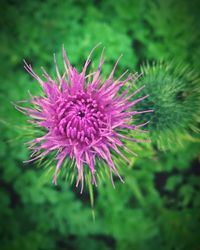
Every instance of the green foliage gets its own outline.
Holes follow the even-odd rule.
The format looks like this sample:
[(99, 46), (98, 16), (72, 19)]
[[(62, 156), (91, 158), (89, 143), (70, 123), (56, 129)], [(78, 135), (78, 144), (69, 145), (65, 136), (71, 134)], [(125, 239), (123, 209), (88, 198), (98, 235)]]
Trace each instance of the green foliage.
[[(0, 180), (1, 184), (0, 197), (1, 202), (0, 215), (0, 240), (2, 250), (42, 250), (65, 249), (140, 250), (199, 249), (200, 206), (199, 187), (200, 180), (199, 161), (199, 139), (195, 131), (197, 126), (199, 105), (197, 98), (199, 91), (199, 82), (195, 80), (195, 72), (199, 70), (200, 63), (199, 28), (199, 1), (173, 0), (138, 1), (134, 0), (105, 1), (81, 0), (57, 1), (53, 0), (45, 1), (2, 1), (0, 24), (1, 24), (1, 42), (0, 53), (1, 57), (0, 80)], [(115, 160), (125, 181), (125, 185), (115, 179), (115, 190), (107, 177), (100, 182), (97, 189), (93, 187), (94, 203), (94, 212), (91, 208), (89, 191), (86, 187), (82, 196), (77, 189), (70, 185), (69, 181), (59, 176), (58, 186), (52, 186), (52, 174), (45, 169), (37, 167), (38, 163), (26, 164), (22, 163), (29, 158), (29, 153), (24, 143), (31, 137), (32, 131), (27, 128), (27, 118), (15, 110), (11, 102), (28, 98), (27, 91), (36, 94), (40, 89), (36, 82), (24, 71), (22, 62), (24, 58), (33, 65), (34, 70), (39, 74), (41, 65), (55, 76), (53, 61), (53, 52), (57, 53), (59, 66), (62, 66), (61, 47), (64, 43), (72, 63), (80, 69), (91, 48), (100, 42), (105, 49), (106, 63), (102, 73), (106, 76), (119, 56), (123, 54), (117, 73), (129, 68), (133, 73), (145, 61), (160, 61), (171, 62), (174, 57), (177, 63), (170, 65), (161, 64), (162, 73), (157, 63), (150, 68), (150, 73), (144, 75), (135, 87), (140, 87), (143, 82), (147, 85), (143, 92), (150, 94), (150, 98), (142, 102), (144, 108), (151, 105), (155, 111), (150, 117), (150, 135), (154, 143), (138, 145), (131, 143), (127, 146), (139, 155), (132, 158), (129, 166), (115, 156)], [(94, 53), (92, 67), (96, 67), (100, 49)], [(189, 66), (182, 71), (178, 63)], [(154, 81), (155, 77), (159, 79), (163, 77), (166, 81)], [(162, 152), (158, 145), (169, 151)], [(147, 118), (144, 114), (138, 122)], [(178, 141), (182, 143), (182, 147), (178, 146)]]
[(149, 35), (150, 40), (150, 44), (147, 49), (148, 54), (149, 58), (159, 60), (166, 58), (172, 58), (174, 57), (186, 63), (191, 61), (191, 54), (195, 54), (198, 49), (198, 46), (193, 46), (196, 45), (199, 37), (199, 33), (196, 30), (198, 24), (194, 20), (194, 16), (190, 15), (191, 7), (187, 1), (183, 1), (179, 0), (175, 2), (172, 0), (163, 1), (158, 0), (154, 1), (150, 1), (148, 4), (148, 13), (145, 18), (152, 30), (156, 30)]

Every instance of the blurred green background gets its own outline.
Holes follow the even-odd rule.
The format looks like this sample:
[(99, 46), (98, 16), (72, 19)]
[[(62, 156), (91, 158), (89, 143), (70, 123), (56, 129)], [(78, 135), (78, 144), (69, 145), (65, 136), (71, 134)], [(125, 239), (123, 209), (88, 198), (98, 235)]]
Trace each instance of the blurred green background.
[[(27, 124), (27, 118), (13, 108), (11, 102), (27, 98), (29, 89), (33, 94), (38, 92), (38, 84), (23, 70), (23, 58), (31, 63), (36, 72), (40, 74), (41, 65), (54, 75), (53, 52), (57, 54), (60, 65), (61, 63), (61, 47), (64, 43), (72, 63), (80, 69), (91, 48), (100, 42), (105, 49), (106, 62), (102, 73), (107, 74), (119, 56), (123, 54), (119, 67), (119, 73), (128, 68), (133, 72), (140, 69), (140, 65), (146, 61), (150, 62), (175, 58), (181, 62), (185, 62), (198, 71), (200, 66), (200, 28), (199, 1), (171, 0), (155, 0), (151, 1), (143, 0), (118, 0), (58, 1), (54, 0), (44, 1), (40, 0), (32, 1), (9, 0), (1, 1), (0, 20), (1, 27), (0, 38), (1, 43), (0, 50), (1, 61), (0, 74), (0, 171), (0, 250), (63, 250), (67, 249), (110, 250), (144, 250), (196, 250), (200, 249), (200, 174), (198, 153), (199, 149), (199, 143), (196, 135), (188, 140), (184, 140), (181, 147), (171, 146), (177, 149), (162, 151), (155, 145), (143, 145), (137, 149), (139, 156), (133, 160), (133, 168), (124, 170), (125, 185), (116, 180), (116, 189), (108, 182), (104, 181), (94, 193), (95, 203), (95, 222), (93, 221), (89, 195), (86, 188), (82, 195), (65, 181), (60, 180), (57, 187), (53, 186), (44, 169), (35, 167), (35, 164), (23, 164), (29, 157), (29, 153), (25, 145), (24, 128)], [(94, 53), (94, 61), (99, 59), (100, 49)]]

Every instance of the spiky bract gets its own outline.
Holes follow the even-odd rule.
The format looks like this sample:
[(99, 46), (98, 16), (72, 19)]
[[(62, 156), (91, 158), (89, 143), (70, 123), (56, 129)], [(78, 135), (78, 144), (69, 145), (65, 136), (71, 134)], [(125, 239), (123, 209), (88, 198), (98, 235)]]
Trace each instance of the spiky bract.
[(148, 107), (155, 111), (150, 116), (146, 113), (143, 118), (151, 120), (148, 126), (152, 139), (156, 142), (158, 142), (159, 147), (164, 149), (169, 148), (174, 148), (174, 146), (178, 141), (181, 142), (181, 136), (187, 135), (191, 133), (191, 131), (197, 131), (197, 125), (199, 121), (200, 113), (200, 82), (199, 75), (187, 65), (177, 64), (174, 60), (170, 63), (155, 63), (151, 65), (148, 63), (142, 66), (143, 77), (139, 80), (146, 86), (144, 92), (148, 93), (150, 98), (145, 102), (141, 103), (140, 107), (144, 110)]

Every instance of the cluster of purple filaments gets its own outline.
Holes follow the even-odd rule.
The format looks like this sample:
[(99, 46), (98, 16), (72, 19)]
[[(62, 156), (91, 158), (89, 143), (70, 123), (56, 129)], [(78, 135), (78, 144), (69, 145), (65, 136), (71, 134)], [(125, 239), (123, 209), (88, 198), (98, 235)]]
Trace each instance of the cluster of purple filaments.
[[(132, 117), (135, 115), (148, 112), (152, 112), (152, 110), (140, 111), (133, 110), (133, 106), (148, 96), (133, 100), (134, 96), (143, 89), (144, 86), (129, 94), (131, 87), (140, 76), (129, 74), (123, 81), (122, 79), (129, 71), (125, 71), (118, 79), (114, 80), (113, 76), (119, 60), (118, 60), (108, 78), (103, 82), (101, 78), (101, 70), (103, 63), (103, 51), (101, 56), (99, 65), (96, 71), (86, 76), (86, 71), (90, 62), (91, 52), (80, 74), (71, 64), (63, 48), (63, 56), (65, 72), (62, 77), (59, 71), (54, 57), (55, 66), (57, 74), (57, 80), (52, 79), (42, 67), (45, 81), (36, 75), (31, 66), (25, 62), (25, 69), (39, 82), (42, 87), (44, 92), (44, 97), (32, 96), (27, 102), (33, 104), (33, 108), (26, 108), (21, 106), (15, 105), (17, 109), (24, 113), (32, 118), (31, 122), (40, 127), (45, 128), (46, 132), (42, 137), (36, 138), (29, 142), (29, 147), (33, 152), (29, 161), (32, 161), (48, 155), (51, 151), (57, 151), (57, 164), (55, 170), (53, 181), (56, 184), (58, 173), (62, 164), (67, 156), (75, 160), (78, 174), (76, 187), (81, 182), (81, 191), (82, 193), (84, 182), (84, 168), (88, 167), (92, 177), (92, 183), (97, 185), (95, 172), (96, 172), (95, 162), (97, 157), (106, 161), (110, 171), (111, 180), (114, 186), (112, 174), (113, 172), (124, 182), (114, 164), (111, 154), (112, 150), (129, 162), (129, 159), (119, 150), (121, 149), (133, 154), (124, 144), (124, 140), (129, 140), (135, 142), (142, 142), (147, 140), (139, 140), (125, 135), (120, 131), (127, 130), (133, 130), (141, 132), (147, 132), (139, 128), (148, 123), (132, 125)], [(124, 90), (118, 93), (122, 87)]]
[(100, 108), (96, 100), (93, 100), (91, 95), (84, 93), (80, 93), (70, 97), (66, 100), (60, 100), (58, 104), (57, 112), (58, 116), (58, 126), (54, 128), (57, 134), (64, 135), (69, 139), (70, 144), (75, 145), (80, 145), (83, 147), (90, 145), (96, 139), (100, 139), (100, 131), (106, 128), (107, 118), (103, 111), (102, 107)]

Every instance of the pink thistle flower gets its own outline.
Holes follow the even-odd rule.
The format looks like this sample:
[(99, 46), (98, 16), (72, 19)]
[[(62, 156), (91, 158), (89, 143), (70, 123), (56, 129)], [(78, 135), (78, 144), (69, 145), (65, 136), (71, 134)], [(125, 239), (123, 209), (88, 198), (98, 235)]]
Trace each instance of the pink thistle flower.
[(91, 52), (84, 65), (81, 73), (78, 73), (76, 69), (71, 65), (63, 47), (63, 58), (66, 71), (62, 77), (59, 72), (55, 56), (54, 60), (58, 81), (53, 80), (42, 67), (42, 70), (45, 81), (35, 74), (31, 66), (25, 62), (25, 68), (39, 83), (42, 87), (44, 92), (44, 96), (38, 97), (31, 96), (31, 100), (26, 100), (35, 106), (31, 108), (27, 108), (15, 105), (18, 110), (32, 118), (31, 122), (46, 130), (46, 134), (39, 138), (32, 140), (29, 148), (33, 151), (30, 162), (45, 156), (53, 151), (57, 151), (57, 164), (55, 170), (53, 181), (56, 185), (57, 175), (66, 157), (69, 157), (75, 160), (78, 174), (76, 186), (81, 182), (81, 193), (82, 193), (84, 182), (84, 164), (88, 165), (92, 178), (92, 184), (97, 185), (95, 174), (95, 162), (97, 157), (106, 161), (110, 171), (111, 180), (114, 186), (112, 174), (114, 172), (123, 183), (123, 180), (114, 164), (110, 151), (113, 150), (120, 156), (129, 162), (129, 159), (121, 152), (119, 148), (131, 152), (124, 144), (123, 139), (135, 142), (142, 142), (148, 140), (137, 140), (121, 133), (122, 130), (126, 130), (145, 131), (138, 129), (148, 123), (133, 126), (131, 118), (135, 115), (152, 111), (153, 110), (139, 111), (133, 110), (134, 105), (147, 97), (147, 96), (134, 100), (131, 98), (145, 87), (143, 86), (129, 95), (131, 87), (140, 76), (129, 75), (122, 81), (122, 77), (126, 75), (128, 71), (125, 71), (118, 79), (114, 80), (113, 76), (120, 58), (116, 63), (108, 78), (103, 82), (101, 78), (101, 69), (104, 62), (103, 57), (103, 51), (101, 56), (99, 65), (96, 71), (90, 75), (92, 79), (90, 81), (86, 71), (89, 65), (91, 55), (94, 49)]

